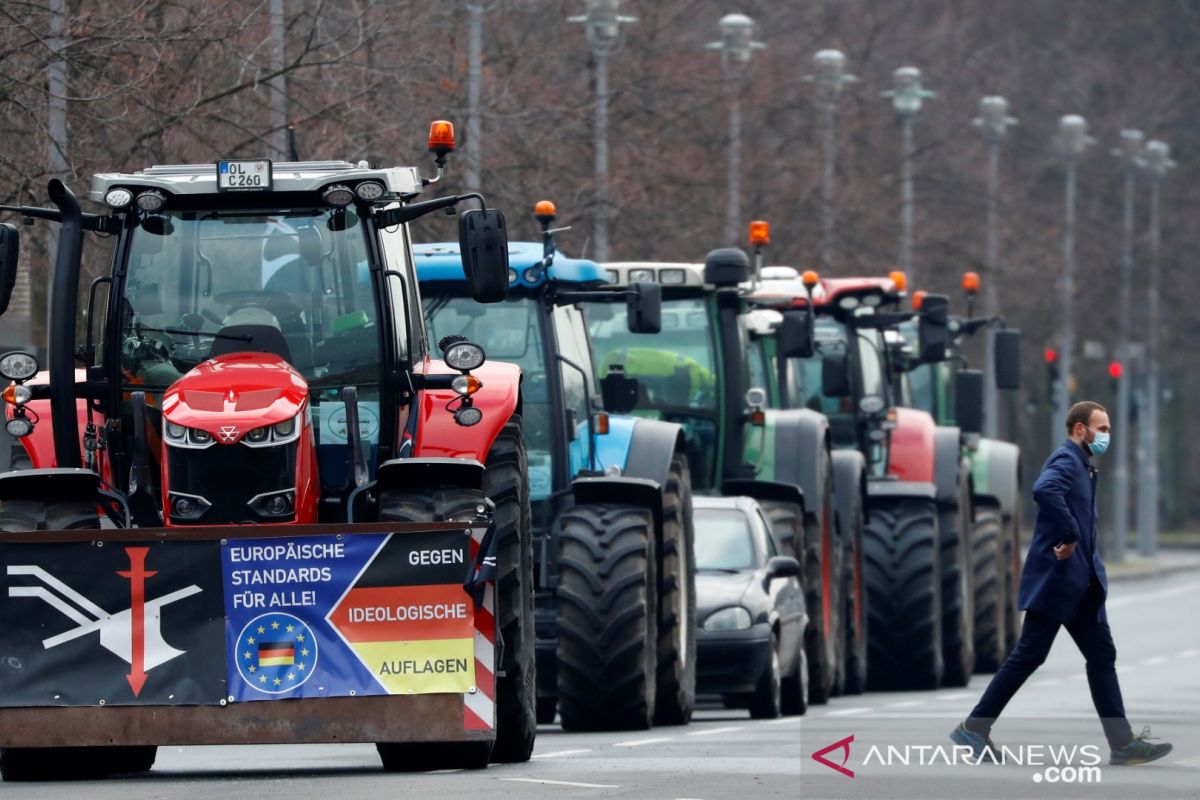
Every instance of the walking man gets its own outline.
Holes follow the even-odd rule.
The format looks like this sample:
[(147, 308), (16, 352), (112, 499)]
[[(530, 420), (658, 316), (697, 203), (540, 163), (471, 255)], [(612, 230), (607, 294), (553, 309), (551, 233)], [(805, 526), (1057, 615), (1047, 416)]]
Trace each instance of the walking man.
[(1086, 672), (1092, 699), (1111, 750), (1110, 765), (1140, 764), (1159, 759), (1171, 752), (1172, 745), (1151, 743), (1148, 727), (1136, 738), (1127, 720), (1115, 668), (1116, 653), (1105, 613), (1107, 582), (1105, 568), (1096, 550), (1096, 470), (1090, 459), (1107, 451), (1111, 429), (1105, 408), (1089, 400), (1070, 407), (1066, 422), (1068, 438), (1047, 460), (1032, 490), (1038, 509), (1034, 533), (1020, 582), (1019, 607), (1026, 612), (1019, 642), (995, 675), (971, 715), (949, 735), (954, 743), (972, 748), (975, 758), (987, 756), (999, 762), (999, 752), (990, 739), (990, 728), (1020, 687), (1045, 660), (1061, 625), (1065, 627), (1086, 660)]

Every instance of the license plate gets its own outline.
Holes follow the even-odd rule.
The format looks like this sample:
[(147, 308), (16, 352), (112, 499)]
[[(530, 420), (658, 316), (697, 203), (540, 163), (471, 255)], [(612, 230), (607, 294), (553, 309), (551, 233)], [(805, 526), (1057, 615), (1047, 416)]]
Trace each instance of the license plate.
[(272, 162), (268, 160), (224, 160), (217, 163), (218, 191), (266, 191), (272, 189)]

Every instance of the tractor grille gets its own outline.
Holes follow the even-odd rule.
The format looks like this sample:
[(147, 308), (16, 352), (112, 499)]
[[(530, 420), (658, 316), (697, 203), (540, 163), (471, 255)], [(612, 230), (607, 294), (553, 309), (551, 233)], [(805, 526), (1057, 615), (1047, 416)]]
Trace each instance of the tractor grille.
[(192, 524), (205, 525), (250, 522), (288, 522), (295, 516), (269, 518), (256, 512), (248, 505), (256, 496), (295, 488), (297, 441), (271, 447), (253, 448), (240, 444), (230, 445), (215, 444), (203, 450), (167, 446), (170, 492), (202, 498), (211, 506), (194, 518), (181, 519), (172, 513), (171, 524)]

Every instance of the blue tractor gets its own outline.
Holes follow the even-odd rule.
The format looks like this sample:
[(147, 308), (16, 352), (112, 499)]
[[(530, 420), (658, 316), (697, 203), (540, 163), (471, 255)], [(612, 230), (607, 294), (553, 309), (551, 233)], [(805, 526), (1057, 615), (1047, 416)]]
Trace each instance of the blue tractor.
[[(516, 363), (523, 369), (521, 412), (527, 448), (536, 580), (535, 584), (537, 721), (552, 722), (557, 711), (566, 730), (629, 730), (689, 722), (695, 699), (695, 609), (691, 479), (680, 425), (605, 413), (603, 399), (615, 386), (597, 381), (586, 324), (577, 303), (591, 299), (626, 300), (631, 333), (658, 333), (661, 326), (661, 289), (654, 283), (608, 288), (606, 272), (593, 262), (558, 254), (550, 226), (555, 217), (553, 205), (545, 200), (534, 210), (543, 230), (542, 243), (509, 242), (509, 292), (505, 301), (484, 306), (471, 297), (457, 243), (415, 245), (414, 254), (431, 340), (462, 336), (484, 347), (490, 358)], [(637, 391), (631, 380), (620, 387)], [(501, 559), (520, 555), (500, 552)]]

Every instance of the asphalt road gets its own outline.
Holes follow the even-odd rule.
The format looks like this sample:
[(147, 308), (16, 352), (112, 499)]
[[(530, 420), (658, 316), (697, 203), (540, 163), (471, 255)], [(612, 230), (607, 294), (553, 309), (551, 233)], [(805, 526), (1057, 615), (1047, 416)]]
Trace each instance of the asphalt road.
[[(1108, 752), (1090, 704), (1081, 658), (1064, 632), (1047, 662), (1023, 690), (993, 733), (997, 743), (1021, 751), (1028, 764), (996, 765), (943, 764), (932, 748), (951, 745), (944, 736), (973, 704), (987, 679), (978, 675), (967, 689), (849, 696), (812, 709), (807, 717), (752, 722), (742, 711), (706, 710), (687, 728), (661, 728), (638, 733), (566, 734), (555, 725), (541, 728), (534, 758), (529, 764), (492, 767), (485, 771), (391, 775), (382, 773), (374, 749), (365, 745), (162, 748), (154, 772), (134, 778), (67, 784), (5, 784), (0, 789), (4, 799), (111, 800), (286, 797), (348, 800), (417, 797), (427, 800), (492, 796), (542, 798), (678, 798), (752, 800), (756, 798), (955, 798), (1155, 798), (1200, 797), (1200, 572), (1113, 584), (1110, 610), (1127, 709), (1136, 730), (1146, 723), (1177, 748), (1169, 758), (1153, 765), (1125, 768), (1107, 767)], [(1099, 775), (1086, 773), (1091, 783), (1061, 783), (1066, 771), (1050, 774), (1056, 756), (1032, 745), (1092, 745), (1102, 760)], [(813, 760), (811, 753), (852, 735), (847, 776)], [(1067, 760), (1059, 751), (1057, 766), (1087, 766), (1086, 750)], [(837, 750), (825, 757), (840, 765), (842, 754)], [(898, 763), (901, 753), (908, 753), (909, 766)]]

